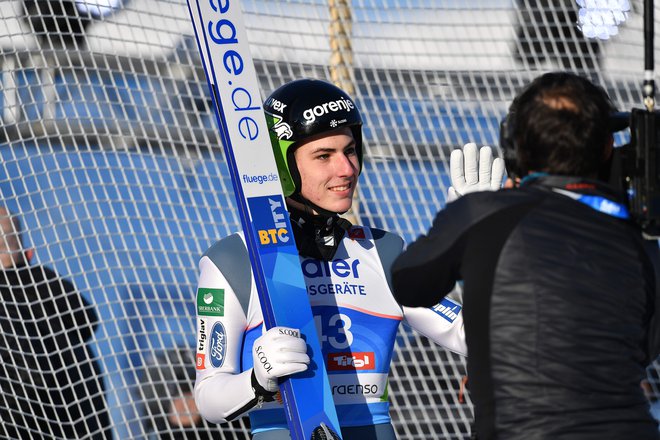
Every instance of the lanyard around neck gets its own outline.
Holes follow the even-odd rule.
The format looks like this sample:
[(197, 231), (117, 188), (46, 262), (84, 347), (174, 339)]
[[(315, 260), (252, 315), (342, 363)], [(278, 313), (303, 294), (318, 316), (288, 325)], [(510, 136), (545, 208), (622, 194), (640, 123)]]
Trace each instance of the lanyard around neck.
[(626, 206), (620, 203), (611, 200), (601, 196), (587, 195), (573, 192), (557, 188), (553, 188), (552, 190), (557, 193), (567, 196), (596, 210), (605, 214), (618, 218), (625, 219), (629, 219), (630, 215)]

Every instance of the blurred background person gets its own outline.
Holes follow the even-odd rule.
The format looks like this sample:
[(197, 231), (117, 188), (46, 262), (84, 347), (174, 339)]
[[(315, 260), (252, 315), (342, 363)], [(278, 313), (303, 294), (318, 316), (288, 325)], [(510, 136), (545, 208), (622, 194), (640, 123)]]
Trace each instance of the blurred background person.
[(0, 293), (2, 297), (0, 308), (0, 390), (0, 421), (0, 437), (15, 439), (72, 439), (76, 438), (111, 439), (110, 426), (100, 369), (94, 356), (86, 344), (93, 334), (99, 320), (93, 309), (76, 290), (71, 282), (61, 278), (50, 268), (40, 265), (29, 265), (34, 250), (23, 248), (20, 221), (4, 207), (0, 207), (0, 262), (2, 266), (0, 273)]
[(148, 440), (211, 439), (223, 439), (246, 440), (249, 438), (235, 421), (233, 426), (211, 426), (205, 422), (199, 413), (194, 399), (193, 388), (195, 377), (194, 357), (192, 349), (180, 348), (172, 348), (159, 351), (147, 360), (140, 379), (141, 396), (139, 398), (143, 404), (144, 424)]

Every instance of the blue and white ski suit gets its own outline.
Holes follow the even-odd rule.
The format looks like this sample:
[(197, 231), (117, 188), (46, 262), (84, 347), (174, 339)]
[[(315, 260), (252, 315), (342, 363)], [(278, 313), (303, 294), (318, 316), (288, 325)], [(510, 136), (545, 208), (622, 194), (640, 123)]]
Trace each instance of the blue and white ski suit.
[[(398, 328), (403, 320), (417, 331), (453, 352), (467, 355), (459, 294), (455, 295), (430, 308), (409, 308), (398, 305), (391, 292), (389, 280), (390, 265), (402, 251), (403, 241), (399, 236), (382, 230), (353, 226), (344, 236), (332, 260), (326, 261), (301, 256), (301, 265), (344, 440), (351, 438), (352, 427), (361, 440), (366, 440), (360, 427), (379, 425), (390, 427), (388, 392), (388, 376)], [(207, 308), (198, 308), (197, 374), (195, 396), (200, 412), (210, 421), (220, 423), (250, 410), (251, 427), (256, 438), (282, 438), (262, 435), (280, 430), (288, 435), (283, 407), (277, 400), (255, 407), (249, 403), (256, 397), (250, 384), (253, 342), (262, 334), (264, 327), (260, 304), (242, 234), (234, 234), (216, 243), (200, 258), (198, 296), (216, 292), (214, 302)]]

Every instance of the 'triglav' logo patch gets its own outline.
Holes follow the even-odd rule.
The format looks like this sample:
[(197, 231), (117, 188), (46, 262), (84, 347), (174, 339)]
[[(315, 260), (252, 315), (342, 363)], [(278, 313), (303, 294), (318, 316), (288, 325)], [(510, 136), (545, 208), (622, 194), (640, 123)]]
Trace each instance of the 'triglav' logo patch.
[(197, 314), (203, 316), (224, 316), (224, 289), (198, 288), (197, 295)]

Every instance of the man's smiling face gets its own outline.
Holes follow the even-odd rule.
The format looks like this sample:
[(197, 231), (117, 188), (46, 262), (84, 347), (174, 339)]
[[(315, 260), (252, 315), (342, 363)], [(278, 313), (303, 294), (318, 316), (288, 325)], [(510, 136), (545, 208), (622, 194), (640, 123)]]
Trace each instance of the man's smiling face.
[(350, 209), (360, 170), (359, 160), (354, 139), (350, 128), (343, 128), (334, 132), (310, 139), (300, 145), (294, 152), (296, 164), (300, 174), (301, 182), (301, 195), (308, 200), (318, 206), (331, 212), (344, 213)]

